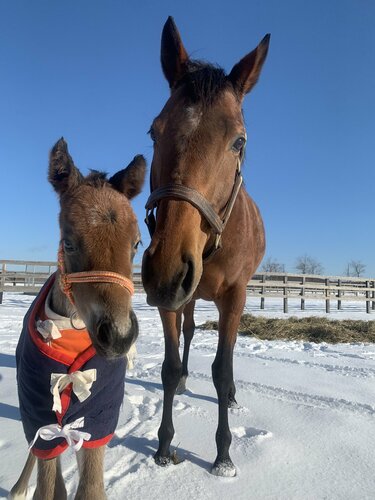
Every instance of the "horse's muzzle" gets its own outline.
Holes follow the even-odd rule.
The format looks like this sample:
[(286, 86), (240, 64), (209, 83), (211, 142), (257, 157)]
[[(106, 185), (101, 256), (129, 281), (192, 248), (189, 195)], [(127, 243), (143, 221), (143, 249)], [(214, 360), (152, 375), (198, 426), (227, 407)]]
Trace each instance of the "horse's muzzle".
[(142, 277), (143, 285), (147, 295), (147, 301), (149, 305), (154, 306), (173, 311), (177, 310), (187, 302), (191, 297), (195, 290), (196, 284), (195, 276), (196, 268), (193, 258), (186, 256), (183, 257), (177, 269), (174, 269), (173, 273), (168, 276), (160, 270), (157, 272), (157, 265), (150, 254), (149, 250), (146, 250), (143, 258), (142, 271)]

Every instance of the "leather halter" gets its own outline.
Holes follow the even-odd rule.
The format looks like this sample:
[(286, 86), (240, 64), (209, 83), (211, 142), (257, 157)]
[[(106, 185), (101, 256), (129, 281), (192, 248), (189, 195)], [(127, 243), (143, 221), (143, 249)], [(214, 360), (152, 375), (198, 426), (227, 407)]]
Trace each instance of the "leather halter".
[(154, 210), (158, 205), (159, 201), (166, 198), (183, 200), (188, 202), (196, 208), (204, 217), (210, 226), (215, 238), (213, 246), (203, 255), (203, 259), (205, 260), (212, 256), (221, 246), (221, 238), (232, 211), (243, 180), (241, 172), (241, 164), (242, 156), (238, 160), (234, 183), (231, 194), (227, 203), (222, 218), (217, 214), (209, 201), (200, 193), (196, 190), (190, 187), (178, 184), (172, 184), (153, 190), (152, 191), (145, 205), (146, 211), (146, 215), (145, 222), (148, 228), (151, 238), (155, 232), (156, 220)]
[(129, 278), (117, 273), (109, 271), (94, 271), (82, 272), (66, 273), (65, 269), (63, 244), (61, 241), (58, 254), (58, 267), (60, 274), (60, 285), (64, 293), (72, 304), (75, 305), (75, 303), (72, 291), (72, 283), (115, 283), (126, 289), (130, 295), (134, 295), (134, 284)]

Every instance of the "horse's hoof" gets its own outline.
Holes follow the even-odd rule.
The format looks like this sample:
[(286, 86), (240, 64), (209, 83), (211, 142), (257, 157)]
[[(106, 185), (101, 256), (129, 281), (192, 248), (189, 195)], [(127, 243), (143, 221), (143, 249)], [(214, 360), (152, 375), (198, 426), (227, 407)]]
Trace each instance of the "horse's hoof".
[(169, 466), (172, 462), (171, 461), (171, 456), (163, 457), (157, 454), (155, 454), (154, 457), (155, 463), (160, 466), (163, 467)]
[(172, 454), (166, 457), (161, 457), (160, 455), (156, 454), (154, 455), (154, 459), (156, 464), (162, 467), (164, 467), (168, 466), (172, 464), (177, 465), (185, 460), (184, 459), (184, 458), (181, 459), (177, 454), (175, 450)]
[(186, 376), (182, 376), (179, 381), (178, 385), (175, 392), (178, 395), (180, 395), (186, 392), (186, 381), (187, 377)]
[(222, 477), (232, 477), (236, 476), (236, 469), (234, 465), (230, 459), (226, 459), (220, 461), (216, 460), (212, 468), (211, 473), (214, 475)]

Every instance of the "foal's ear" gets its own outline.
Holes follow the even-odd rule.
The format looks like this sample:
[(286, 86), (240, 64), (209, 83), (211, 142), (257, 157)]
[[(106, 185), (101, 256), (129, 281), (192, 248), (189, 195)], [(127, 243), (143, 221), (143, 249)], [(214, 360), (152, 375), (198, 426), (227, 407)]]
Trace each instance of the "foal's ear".
[(81, 173), (75, 165), (69, 153), (66, 141), (62, 137), (53, 147), (50, 153), (48, 179), (58, 194), (62, 194), (68, 190), (79, 185), (82, 178)]
[(241, 99), (250, 91), (257, 82), (264, 62), (266, 58), (270, 40), (270, 34), (267, 34), (256, 48), (239, 61), (232, 69), (228, 77), (233, 85), (235, 90)]
[(141, 155), (137, 155), (126, 168), (118, 172), (111, 177), (108, 182), (118, 191), (124, 194), (129, 199), (131, 199), (140, 193), (144, 183), (146, 171), (146, 163), (145, 158)]
[(183, 45), (180, 35), (173, 18), (169, 16), (163, 28), (161, 42), (161, 63), (163, 71), (171, 89), (172, 90), (180, 79), (183, 77), (187, 70), (187, 65), (189, 58), (187, 53)]

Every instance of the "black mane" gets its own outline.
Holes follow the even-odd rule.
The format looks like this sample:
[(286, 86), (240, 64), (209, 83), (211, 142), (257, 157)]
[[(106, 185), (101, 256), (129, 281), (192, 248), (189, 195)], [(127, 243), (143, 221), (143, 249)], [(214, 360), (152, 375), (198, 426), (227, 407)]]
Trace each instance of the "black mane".
[(200, 103), (206, 106), (210, 106), (221, 91), (231, 87), (231, 85), (224, 70), (220, 67), (216, 66), (200, 61), (190, 60), (187, 65), (187, 71), (183, 77), (177, 82), (176, 88), (184, 86), (187, 98), (188, 98), (194, 103)]

